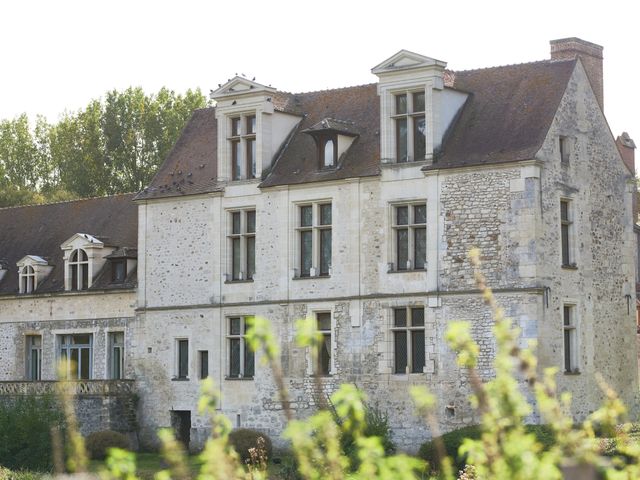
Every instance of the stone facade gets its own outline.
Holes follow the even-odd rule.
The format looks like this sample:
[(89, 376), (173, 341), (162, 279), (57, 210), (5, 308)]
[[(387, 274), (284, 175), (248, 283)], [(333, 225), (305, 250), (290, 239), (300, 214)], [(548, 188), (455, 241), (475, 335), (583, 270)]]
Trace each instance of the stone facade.
[[(469, 403), (470, 386), (467, 373), (458, 368), (444, 336), (452, 320), (467, 320), (480, 347), (479, 372), (483, 380), (492, 378), (495, 349), (491, 315), (478, 294), (466, 253), (475, 246), (481, 249), (484, 272), (500, 303), (522, 331), (522, 345), (537, 339), (541, 368), (559, 367), (559, 389), (572, 391), (574, 418), (583, 419), (601, 400), (595, 374), (600, 373), (636, 413), (638, 388), (634, 306), (627, 296), (634, 294), (636, 253), (632, 216), (633, 178), (622, 161), (581, 61), (532, 64), (524, 75), (515, 67), (504, 67), (504, 76), (551, 74), (558, 85), (555, 95), (543, 81), (528, 86), (557, 99), (558, 105), (538, 105), (532, 115), (544, 110), (524, 134), (504, 126), (502, 144), (485, 155), (493, 161), (473, 160), (471, 153), (452, 161), (447, 152), (464, 151), (454, 129), (482, 98), (482, 91), (466, 98), (471, 87), (456, 89), (443, 70), (445, 63), (402, 51), (373, 70), (380, 76), (382, 110), (369, 113), (370, 89), (358, 89), (364, 99), (348, 125), (361, 136), (348, 145), (336, 171), (316, 173), (315, 149), (305, 151), (314, 167), (297, 164), (287, 169), (287, 150), (307, 145), (303, 127), (292, 127), (295, 110), (287, 111), (276, 91), (238, 78), (232, 80), (235, 90), (222, 88), (225, 111), (212, 116), (220, 123), (234, 113), (236, 94), (244, 99), (238, 106), (258, 105), (259, 127), (287, 139), (269, 166), (265, 148), (260, 150), (264, 178), (228, 180), (230, 168), (228, 126), (207, 126), (202, 137), (219, 139), (197, 162), (188, 157), (169, 158), (150, 187), (138, 196), (137, 288), (116, 291), (0, 296), (0, 380), (19, 380), (25, 370), (25, 335), (43, 333), (43, 379), (53, 379), (53, 366), (58, 350), (53, 341), (62, 332), (92, 332), (93, 378), (107, 379), (106, 333), (120, 329), (125, 332), (125, 378), (133, 379), (139, 399), (140, 441), (147, 446), (157, 445), (156, 429), (189, 422), (190, 448), (199, 449), (209, 431), (208, 421), (196, 412), (203, 364), (222, 392), (220, 409), (235, 425), (266, 431), (278, 445), (285, 420), (271, 374), (256, 354), (254, 375), (231, 376), (230, 319), (259, 315), (269, 319), (282, 351), (280, 358), (296, 418), (310, 416), (341, 383), (354, 383), (388, 415), (396, 444), (412, 452), (432, 433), (416, 415), (408, 391), (412, 385), (424, 385), (437, 395), (439, 428), (445, 432), (478, 421)], [(425, 92), (425, 113), (438, 126), (430, 134), (423, 157), (402, 164), (394, 160), (394, 119), (387, 118), (401, 87), (412, 94)], [(331, 248), (329, 276), (317, 275), (319, 247), (314, 243), (313, 273), (301, 276), (300, 206), (331, 204)], [(329, 375), (317, 378), (308, 351), (295, 345), (295, 320), (330, 312)], [(426, 205), (425, 268), (415, 268), (415, 249), (405, 270), (397, 249), (397, 208)], [(255, 210), (255, 275), (233, 281), (232, 213)], [(410, 354), (423, 360), (415, 373), (398, 373), (394, 318), (398, 310), (424, 312), (419, 350)], [(203, 171), (214, 151), (219, 157), (208, 188), (195, 182), (194, 191), (173, 192), (164, 179), (186, 174), (189, 160)], [(370, 170), (371, 158), (349, 157), (366, 148), (365, 116), (374, 118), (375, 138), (384, 138), (385, 156)], [(560, 203), (567, 202), (571, 209), (570, 235), (571, 263), (563, 266)], [(571, 366), (566, 368), (565, 307), (570, 307), (572, 316)], [(190, 144), (207, 145), (188, 125), (175, 155)], [(291, 134), (275, 133), (274, 111), (286, 115)], [(539, 135), (540, 144), (511, 146)], [(265, 132), (257, 131), (258, 144), (268, 144)], [(312, 113), (298, 122), (318, 125)], [(561, 140), (570, 155), (562, 160), (559, 150)], [(204, 129), (206, 111), (194, 116)], [(516, 125), (520, 111), (507, 111)], [(462, 75), (471, 86), (476, 77), (469, 73)], [(330, 228), (315, 221), (313, 231)], [(328, 110), (308, 103), (311, 112)], [(444, 134), (453, 129), (451, 141)]]

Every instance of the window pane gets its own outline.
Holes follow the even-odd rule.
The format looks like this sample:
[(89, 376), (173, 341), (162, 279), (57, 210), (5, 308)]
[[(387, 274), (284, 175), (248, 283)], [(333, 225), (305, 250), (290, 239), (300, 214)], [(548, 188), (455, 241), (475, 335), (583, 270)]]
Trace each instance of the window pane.
[(320, 346), (319, 357), (318, 359), (319, 363), (319, 375), (330, 375), (331, 357), (331, 336), (332, 335), (328, 334), (323, 335), (323, 340)]
[(241, 213), (239, 212), (233, 212), (232, 215), (232, 234), (240, 234), (241, 232)]
[(238, 141), (233, 141), (232, 144), (232, 157), (233, 161), (232, 170), (232, 180), (238, 180), (242, 178), (242, 152), (241, 143)]
[(417, 224), (421, 224), (426, 223), (426, 205), (415, 205), (414, 208), (414, 219), (413, 223)]
[(246, 212), (246, 217), (247, 225), (246, 229), (247, 233), (255, 233), (255, 226), (256, 214), (255, 210), (251, 210)]
[(406, 225), (409, 223), (408, 218), (408, 208), (407, 206), (403, 206), (401, 207), (396, 207), (396, 224), (399, 225)]
[(569, 265), (570, 263), (569, 235), (569, 225), (561, 225), (561, 231), (562, 253), (562, 265)]
[(248, 116), (247, 118), (246, 116), (247, 130), (247, 134), (255, 134), (256, 132), (256, 117), (254, 116)]
[(240, 134), (240, 123), (241, 119), (239, 117), (237, 118), (233, 118), (231, 119), (232, 125), (232, 136), (239, 136)]
[(301, 251), (301, 276), (309, 276), (312, 265), (312, 231), (300, 231)]
[(230, 327), (229, 331), (231, 335), (240, 335), (241, 333), (241, 318), (239, 317), (233, 317), (229, 319), (230, 325)]
[(76, 264), (72, 265), (71, 264), (70, 270), (71, 268), (71, 290), (77, 290), (78, 288), (78, 270), (79, 266)]
[(71, 362), (70, 369), (70, 379), (78, 379), (79, 365), (80, 358), (79, 357), (79, 351), (76, 347), (70, 350), (70, 358)]
[(179, 340), (179, 363), (178, 378), (187, 378), (188, 374), (188, 340)]
[(111, 267), (112, 265), (112, 282), (119, 283), (124, 282), (126, 275), (126, 261), (118, 260), (112, 262)]
[(397, 270), (406, 270), (408, 261), (408, 229), (397, 229), (396, 233), (397, 239)]
[(232, 280), (240, 280), (241, 260), (241, 242), (240, 238), (232, 238)]
[(73, 335), (72, 338), (72, 343), (76, 345), (89, 345), (90, 343), (91, 335), (87, 334), (85, 335)]
[(426, 123), (424, 117), (416, 117), (413, 119), (414, 131), (414, 160), (416, 161), (425, 160), (426, 144)]
[(413, 112), (421, 112), (425, 111), (425, 93), (423, 92), (416, 92), (414, 93), (413, 94)]
[(333, 140), (326, 140), (324, 147), (324, 167), (330, 167), (335, 165), (334, 150), (334, 144)]
[(565, 326), (570, 326), (571, 324), (571, 307), (569, 306), (564, 306), (563, 311), (563, 321)]
[(394, 332), (394, 369), (395, 373), (405, 373), (407, 365), (407, 338), (406, 331), (401, 331), (397, 332)]
[(565, 372), (572, 372), (571, 357), (571, 331), (568, 329), (564, 329), (564, 356)]
[(321, 313), (317, 313), (316, 316), (317, 326), (318, 330), (323, 331), (331, 331), (331, 313), (327, 312), (323, 312)]
[(564, 201), (562, 201), (560, 202), (561, 214), (561, 220), (567, 221), (569, 220), (568, 215), (568, 202)]
[(246, 159), (247, 163), (247, 178), (256, 178), (256, 156), (255, 143), (255, 139), (246, 139), (247, 157)]
[(331, 264), (332, 236), (332, 229), (324, 229), (320, 231), (320, 275), (328, 275)]
[(411, 311), (411, 325), (415, 327), (416, 326), (424, 326), (424, 308), (420, 307), (421, 308), (412, 308)]
[(86, 252), (83, 250), (81, 249), (79, 250), (80, 254), (80, 260), (84, 262), (88, 261), (88, 258)]
[(415, 228), (414, 231), (414, 269), (424, 269), (426, 260), (426, 228)]
[(397, 162), (404, 162), (408, 161), (407, 144), (407, 118), (402, 118), (400, 119), (396, 119), (396, 127), (397, 157)]
[(330, 204), (324, 204), (319, 206), (320, 212), (320, 224), (323, 225), (331, 225), (332, 223), (332, 205)]
[(300, 213), (301, 217), (300, 222), (300, 226), (304, 227), (305, 226), (311, 226), (312, 224), (312, 206), (308, 205), (310, 206), (304, 206), (300, 207)]
[(255, 271), (255, 237), (246, 237), (246, 253), (247, 267), (246, 265), (247, 272), (246, 279), (253, 279)]
[(111, 379), (118, 379), (122, 378), (121, 367), (121, 347), (114, 347), (112, 350), (112, 366)]
[(230, 353), (230, 376), (236, 377), (240, 375), (240, 338), (229, 339)]
[(30, 372), (29, 377), (30, 380), (40, 380), (39, 361), (39, 351), (34, 348), (30, 350), (31, 355), (29, 361)]
[(400, 309), (395, 309), (394, 312), (394, 326), (397, 327), (405, 327), (407, 324), (407, 311), (404, 307)]
[(395, 96), (396, 106), (396, 114), (402, 114), (407, 113), (407, 98), (406, 94), (400, 94), (402, 95), (397, 95)]
[(411, 369), (412, 373), (422, 373), (425, 365), (425, 334), (424, 330), (411, 331), (412, 347), (412, 364)]
[(255, 373), (255, 357), (254, 352), (250, 349), (249, 345), (245, 341), (244, 357), (244, 369), (243, 376), (248, 377), (253, 377)]
[(82, 279), (81, 289), (84, 290), (88, 289), (88, 265), (89, 264), (85, 263), (81, 265)]
[(201, 351), (200, 354), (200, 378), (206, 378), (209, 376), (208, 369), (208, 351)]

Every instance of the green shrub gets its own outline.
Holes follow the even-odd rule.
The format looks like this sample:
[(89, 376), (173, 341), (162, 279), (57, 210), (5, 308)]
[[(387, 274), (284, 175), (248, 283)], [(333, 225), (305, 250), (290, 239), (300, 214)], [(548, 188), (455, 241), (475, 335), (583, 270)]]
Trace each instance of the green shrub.
[(17, 399), (13, 402), (0, 404), (0, 465), (15, 471), (25, 470), (44, 471), (50, 471), (53, 467), (53, 460), (51, 434), (51, 428), (63, 428), (64, 424), (63, 415), (53, 398), (49, 396), (26, 396)]
[(107, 430), (107, 431), (94, 432), (87, 436), (85, 442), (87, 451), (90, 458), (96, 460), (101, 460), (107, 457), (109, 448), (118, 448), (127, 450), (131, 448), (129, 440), (127, 436), (121, 433)]
[[(233, 447), (240, 457), (243, 464), (253, 461), (249, 450), (254, 448), (261, 450), (265, 461), (268, 461), (272, 455), (272, 443), (269, 437), (264, 433), (249, 429), (240, 428), (232, 431), (229, 435), (229, 444)], [(263, 442), (258, 440), (262, 438)]]
[[(442, 439), (446, 453), (453, 459), (455, 467), (460, 470), (464, 469), (465, 465), (465, 457), (459, 455), (458, 450), (466, 438), (477, 440), (481, 437), (481, 431), (479, 426), (468, 426), (442, 435)], [(555, 436), (551, 427), (547, 425), (526, 425), (525, 429), (527, 433), (533, 433), (536, 437), (537, 441), (542, 445), (543, 450), (547, 450), (555, 444)], [(434, 439), (426, 442), (421, 445), (418, 456), (426, 461), (432, 466), (437, 468), (437, 457)]]

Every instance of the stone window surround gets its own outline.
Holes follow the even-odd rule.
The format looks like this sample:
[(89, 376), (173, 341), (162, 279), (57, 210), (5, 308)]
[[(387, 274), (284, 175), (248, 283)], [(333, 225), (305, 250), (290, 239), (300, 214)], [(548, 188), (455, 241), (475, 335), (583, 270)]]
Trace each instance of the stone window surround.
[(562, 135), (558, 135), (558, 142), (557, 146), (558, 150), (558, 157), (562, 166), (569, 166), (573, 150), (573, 145), (574, 141), (573, 137)]
[[(308, 305), (308, 316), (312, 318), (317, 322), (317, 314), (324, 313), (329, 313), (331, 320), (331, 326), (330, 330), (331, 336), (330, 342), (331, 356), (330, 370), (328, 376), (332, 376), (337, 373), (337, 369), (335, 363), (337, 343), (336, 332), (336, 322), (333, 305), (329, 307), (318, 305)], [(305, 354), (306, 374), (311, 377), (317, 375), (317, 371), (317, 366), (313, 364), (313, 356), (310, 348), (306, 348)], [(321, 377), (326, 377), (326, 375), (318, 375)]]
[[(293, 202), (292, 207), (292, 223), (294, 226), (293, 242), (294, 246), (291, 253), (293, 280), (325, 278), (330, 278), (332, 274), (332, 269), (331, 260), (329, 263), (328, 274), (320, 275), (320, 230), (327, 229), (333, 231), (334, 217), (333, 198), (326, 198), (324, 199), (302, 200)], [(312, 264), (309, 276), (301, 276), (302, 247), (300, 231), (309, 228), (312, 232)], [(301, 227), (301, 208), (307, 206), (312, 206), (312, 227)], [(320, 225), (320, 205), (331, 205), (331, 224), (325, 225)], [(333, 256), (333, 244), (332, 246), (332, 258)], [(333, 243), (333, 234), (332, 236), (332, 245)]]
[(22, 294), (27, 294), (32, 293), (35, 291), (37, 283), (37, 276), (34, 267), (31, 265), (25, 265), (21, 270), (19, 276), (19, 292)]
[[(174, 351), (173, 360), (173, 370), (172, 381), (190, 381), (190, 366), (191, 354), (190, 356), (191, 342), (189, 336), (178, 336), (173, 338), (173, 353)], [(187, 341), (187, 369), (186, 376), (180, 376), (180, 341)]]
[(425, 333), (425, 361), (428, 365), (430, 361), (430, 355), (428, 354), (429, 346), (427, 342), (426, 333), (428, 321), (428, 307), (423, 301), (417, 300), (415, 301), (393, 301), (383, 306), (385, 318), (384, 337), (384, 341), (379, 343), (379, 352), (383, 359), (378, 365), (378, 372), (389, 374), (391, 378), (399, 380), (407, 380), (413, 378), (419, 377), (423, 378), (425, 374), (429, 371), (425, 365), (424, 372), (395, 373), (395, 354), (393, 328), (394, 328), (394, 310), (403, 308), (407, 309), (416, 308), (424, 308), (425, 327), (421, 327)]
[[(426, 363), (426, 307), (423, 305), (408, 305), (404, 306), (395, 306), (390, 309), (390, 321), (389, 328), (392, 351), (392, 363), (391, 370), (394, 375), (406, 376), (409, 375), (421, 375), (425, 373)], [(413, 344), (411, 333), (415, 331), (422, 331), (424, 338), (424, 344), (425, 350), (423, 353), (425, 361), (421, 372), (413, 372), (412, 346)], [(395, 365), (396, 360), (395, 341), (395, 332), (406, 332), (407, 365), (405, 373), (395, 371)], [(423, 324), (418, 326), (412, 326), (412, 310), (420, 308), (423, 312)], [(395, 326), (395, 315), (398, 310), (406, 310), (406, 326)]]
[[(120, 377), (117, 379), (125, 379), (125, 351), (126, 353), (125, 345), (126, 341), (125, 339), (126, 333), (124, 329), (120, 328), (111, 329), (110, 327), (105, 330), (105, 345), (107, 346), (106, 365), (105, 371), (109, 379), (115, 379), (113, 369), (113, 348), (120, 348)], [(122, 345), (114, 345), (113, 340), (114, 334), (117, 334), (122, 333), (122, 338), (123, 342)]]
[[(225, 283), (253, 282), (253, 275), (255, 275), (256, 259), (255, 255), (256, 249), (255, 243), (257, 226), (257, 212), (255, 204), (254, 206), (236, 207), (226, 209), (227, 227), (226, 225), (227, 237), (226, 245), (227, 251), (226, 272), (224, 275)], [(233, 279), (233, 238), (240, 238), (240, 278)], [(254, 271), (251, 278), (247, 278), (247, 242), (248, 238), (254, 238)], [(240, 233), (236, 234), (233, 233), (233, 213), (240, 213)], [(252, 211), (254, 212), (254, 227), (253, 232), (249, 232), (247, 228), (247, 214)]]
[(49, 274), (53, 267), (48, 264), (47, 260), (35, 255), (27, 255), (17, 262), (19, 283), (19, 294), (32, 294), (36, 292), (39, 283)]
[[(231, 181), (252, 180), (258, 178), (257, 159), (257, 115), (255, 111), (244, 111), (246, 112), (230, 113), (226, 116), (228, 125), (227, 128), (227, 141), (229, 142)], [(240, 145), (241, 162), (239, 174), (239, 178), (234, 178), (234, 172), (236, 168), (234, 154)], [(252, 144), (252, 152), (253, 162), (256, 172), (249, 172), (249, 163), (250, 159), (248, 155), (249, 150), (247, 146)], [(239, 131), (233, 132), (233, 124), (236, 119), (239, 120)], [(248, 127), (250, 118), (254, 119), (254, 129), (251, 133)]]
[(53, 330), (51, 332), (55, 339), (55, 347), (56, 365), (62, 363), (63, 337), (67, 336), (86, 335), (90, 335), (89, 350), (89, 379), (95, 379), (95, 363), (94, 359), (95, 341), (98, 331), (94, 329), (80, 328), (75, 329)]
[[(574, 198), (565, 196), (561, 196), (559, 200), (558, 207), (560, 215), (559, 224), (560, 264), (563, 269), (577, 269), (576, 247), (576, 224)], [(568, 245), (568, 263), (564, 261), (563, 244), (563, 227), (567, 225)], [(566, 203), (567, 205), (567, 220), (563, 220), (562, 215), (562, 205)]]
[[(387, 273), (427, 272), (427, 262), (426, 255), (429, 246), (425, 244), (425, 256), (424, 263), (425, 267), (422, 269), (415, 269), (414, 251), (415, 252), (413, 237), (413, 228), (417, 225), (423, 225), (410, 222), (406, 227), (410, 230), (408, 244), (408, 255), (412, 268), (401, 270), (397, 269), (397, 253), (396, 218), (396, 208), (404, 206), (410, 207), (410, 219), (413, 219), (413, 207), (417, 205), (425, 205), (426, 224), (424, 224), (428, 234), (428, 205), (426, 199), (405, 199), (401, 200), (396, 200), (389, 202), (388, 214), (389, 228), (389, 237), (387, 256)], [(429, 241), (425, 236), (425, 243)]]
[[(580, 368), (580, 321), (578, 313), (578, 302), (574, 299), (565, 299), (562, 303), (561, 317), (562, 333), (562, 370), (565, 375), (576, 375), (581, 373)], [(566, 343), (565, 336), (569, 331), (569, 338), (570, 350), (569, 355), (570, 369), (567, 369), (566, 360)], [(565, 311), (568, 307), (569, 317), (569, 325), (565, 325)]]
[[(41, 333), (25, 333), (25, 379), (29, 381), (39, 381), (42, 377), (42, 361), (43, 339)], [(33, 362), (34, 358), (34, 351), (37, 364), (34, 371)], [(39, 345), (34, 342), (35, 339), (39, 339)]]

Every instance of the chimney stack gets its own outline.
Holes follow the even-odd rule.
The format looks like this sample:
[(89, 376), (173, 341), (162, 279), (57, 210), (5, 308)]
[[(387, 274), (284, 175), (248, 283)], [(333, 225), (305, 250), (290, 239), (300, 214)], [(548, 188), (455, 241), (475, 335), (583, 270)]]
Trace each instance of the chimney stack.
[(585, 41), (575, 37), (570, 38), (550, 40), (551, 60), (561, 60), (574, 59), (579, 57), (585, 69), (600, 107), (604, 112), (603, 93), (603, 47), (599, 45)]
[(634, 151), (636, 147), (635, 142), (631, 138), (627, 132), (623, 132), (621, 136), (617, 137), (616, 144), (624, 162), (631, 172), (635, 175), (635, 153)]

